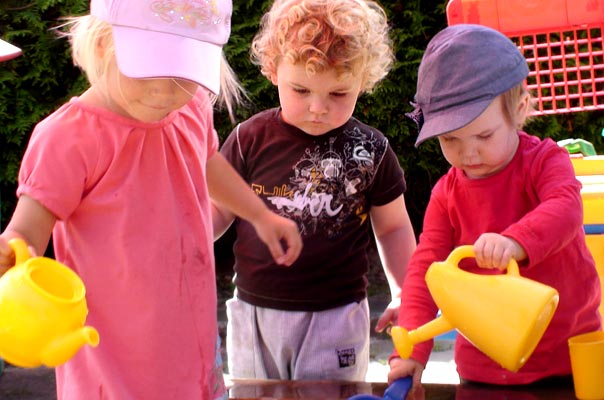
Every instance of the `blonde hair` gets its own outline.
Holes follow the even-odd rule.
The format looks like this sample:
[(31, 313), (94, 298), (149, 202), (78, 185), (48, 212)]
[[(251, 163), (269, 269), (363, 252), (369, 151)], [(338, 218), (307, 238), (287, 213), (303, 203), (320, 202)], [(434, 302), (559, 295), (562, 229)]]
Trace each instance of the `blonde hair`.
[[(510, 123), (518, 129), (522, 129), (529, 117), (529, 116), (533, 110), (534, 112), (533, 99), (526, 87), (524, 81), (511, 89), (501, 94), (502, 111), (504, 116), (507, 120)], [(518, 106), (525, 96), (528, 96), (528, 107), (519, 111)]]
[[(71, 44), (73, 62), (85, 73), (88, 80), (91, 85), (99, 82), (107, 73), (109, 66), (115, 57), (115, 50), (112, 33), (112, 28), (110, 24), (91, 15), (65, 18), (66, 22), (56, 28), (59, 35), (67, 38)], [(219, 95), (210, 94), (213, 104), (226, 108), (232, 121), (234, 121), (234, 105), (242, 104), (246, 95), (235, 74), (229, 65), (223, 52), (221, 57), (220, 74), (220, 91)]]
[(252, 42), (251, 53), (253, 62), (260, 66), (262, 74), (270, 79), (275, 73), (279, 63), (283, 58), (294, 64), (304, 63), (308, 75), (334, 68), (338, 75), (360, 73), (364, 82), (363, 92), (371, 92), (379, 81), (386, 76), (393, 64), (394, 56), (385, 12), (376, 2), (368, 0), (276, 0), (269, 11), (262, 17), (260, 29)]

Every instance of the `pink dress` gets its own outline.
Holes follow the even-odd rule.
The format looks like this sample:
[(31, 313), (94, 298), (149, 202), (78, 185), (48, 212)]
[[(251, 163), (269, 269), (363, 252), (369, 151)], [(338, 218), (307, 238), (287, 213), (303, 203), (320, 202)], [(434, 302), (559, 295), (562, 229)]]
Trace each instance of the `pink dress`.
[(212, 227), (208, 189), (206, 183), (206, 162), (217, 150), (218, 140), (213, 127), (212, 108), (206, 93), (200, 89), (190, 103), (157, 122), (145, 123), (120, 116), (107, 110), (84, 104), (75, 98), (38, 124), (33, 133), (20, 170), (18, 194), (32, 197), (49, 209), (58, 219), (53, 232), (55, 257), (78, 272), (86, 286), (89, 311), (87, 324), (97, 328), (101, 335), (98, 348), (83, 347), (72, 360), (56, 369), (58, 400), (216, 399), (225, 393), (221, 369), (216, 366), (217, 317)]

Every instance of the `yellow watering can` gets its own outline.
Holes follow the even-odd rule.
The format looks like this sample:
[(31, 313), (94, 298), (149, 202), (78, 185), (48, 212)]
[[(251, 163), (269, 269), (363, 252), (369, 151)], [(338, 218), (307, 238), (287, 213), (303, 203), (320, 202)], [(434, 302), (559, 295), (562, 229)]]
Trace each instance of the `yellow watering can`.
[(77, 274), (66, 266), (52, 259), (43, 257), (30, 257), (26, 243), (20, 239), (13, 239), (9, 243), (15, 253), (16, 261), (15, 266), (9, 269), (0, 279), (0, 357), (14, 365), (22, 367), (36, 367), (42, 365), (53, 367), (60, 365), (72, 358), (85, 343), (95, 347), (99, 344), (99, 335), (95, 328), (83, 326), (88, 312), (85, 297), (85, 287)]
[(441, 316), (414, 330), (410, 331), (398, 326), (392, 328), (391, 333), (396, 350), (401, 358), (409, 358), (415, 344), (425, 341), (451, 330), (455, 329), (495, 362), (512, 372), (518, 371), (526, 362), (537, 345), (550, 322), (557, 307), (559, 299), (558, 293), (554, 288), (521, 276), (516, 261), (512, 259), (507, 268), (507, 274), (493, 275), (483, 275), (471, 273), (458, 268), (458, 264), (463, 258), (474, 257), (473, 246), (461, 246), (453, 250), (445, 262), (434, 262), (427, 271), (425, 278), (432, 297), (441, 311)]

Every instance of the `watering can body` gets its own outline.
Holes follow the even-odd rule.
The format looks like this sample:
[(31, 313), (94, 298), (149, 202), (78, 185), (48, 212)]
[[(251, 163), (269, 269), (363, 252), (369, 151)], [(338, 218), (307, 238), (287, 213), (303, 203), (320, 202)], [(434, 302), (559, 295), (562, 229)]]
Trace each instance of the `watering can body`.
[(16, 265), (8, 270), (0, 279), (0, 357), (14, 365), (22, 367), (36, 367), (42, 365), (54, 367), (68, 361), (83, 346), (87, 344), (94, 346), (99, 344), (99, 334), (94, 328), (84, 325), (88, 311), (86, 302), (84, 285), (75, 272), (57, 261), (43, 257), (30, 258), (27, 246), (21, 239), (9, 241), (16, 255)]
[(409, 332), (399, 326), (392, 329), (392, 337), (400, 357), (409, 358), (414, 344), (427, 340), (455, 328), (480, 350), (503, 367), (513, 372), (518, 371), (528, 359), (539, 342), (551, 320), (558, 304), (559, 298), (558, 293), (554, 288), (521, 276), (516, 263), (513, 259), (508, 266), (507, 274), (491, 275), (475, 274), (459, 269), (457, 265), (461, 259), (474, 256), (473, 246), (460, 246), (452, 252), (445, 262), (433, 262), (426, 274), (426, 283), (435, 302), (441, 311), (441, 316), (423, 326)]

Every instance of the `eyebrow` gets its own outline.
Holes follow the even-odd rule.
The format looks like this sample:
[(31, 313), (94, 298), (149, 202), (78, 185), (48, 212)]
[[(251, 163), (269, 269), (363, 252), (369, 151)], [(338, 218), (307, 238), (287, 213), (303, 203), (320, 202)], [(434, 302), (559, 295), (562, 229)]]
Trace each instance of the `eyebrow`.
[[(329, 92), (348, 92), (353, 89), (349, 86), (336, 86), (335, 88), (329, 89)], [(288, 81), (287, 83), (291, 86), (298, 88), (301, 88), (309, 90), (311, 89), (306, 85), (295, 81)]]

